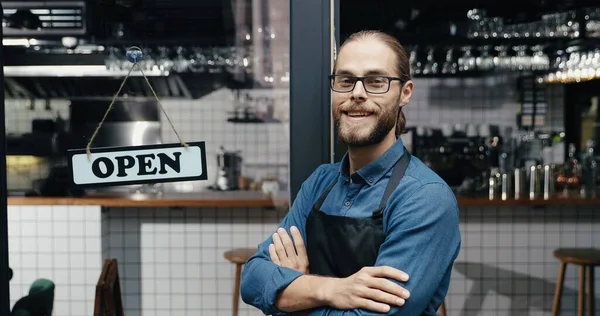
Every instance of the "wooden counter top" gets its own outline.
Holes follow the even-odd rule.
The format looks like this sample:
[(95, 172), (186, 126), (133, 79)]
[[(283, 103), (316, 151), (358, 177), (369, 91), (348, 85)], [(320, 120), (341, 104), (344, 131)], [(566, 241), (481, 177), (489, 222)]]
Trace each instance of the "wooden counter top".
[[(262, 207), (268, 208), (277, 207), (288, 208), (288, 192), (282, 192), (274, 197), (266, 196), (260, 192), (250, 191), (216, 192), (211, 191), (189, 194), (139, 195), (126, 196), (110, 195), (92, 195), (80, 198), (66, 197), (8, 197), (8, 205), (93, 205), (105, 207), (224, 207), (233, 208)], [(561, 205), (600, 205), (600, 197), (593, 199), (569, 198), (554, 198), (547, 200), (539, 199), (534, 201), (526, 199), (501, 201), (503, 200), (491, 200), (484, 198), (478, 198), (458, 197), (459, 206), (528, 206)]]
[(259, 192), (249, 191), (213, 192), (201, 192), (190, 194), (137, 195), (123, 196), (125, 195), (91, 195), (83, 197), (8, 197), (8, 205), (94, 205), (106, 207), (227, 207), (231, 208), (264, 207), (270, 208), (275, 207), (287, 207), (288, 194), (284, 192), (273, 197), (267, 196)]
[(484, 198), (472, 198), (462, 197), (457, 199), (460, 206), (504, 206), (502, 205), (511, 206), (553, 206), (568, 205), (572, 206), (585, 205), (600, 205), (600, 197), (591, 199), (554, 197), (547, 200), (541, 199), (531, 200), (527, 199), (511, 200), (502, 201), (501, 199), (491, 200)]

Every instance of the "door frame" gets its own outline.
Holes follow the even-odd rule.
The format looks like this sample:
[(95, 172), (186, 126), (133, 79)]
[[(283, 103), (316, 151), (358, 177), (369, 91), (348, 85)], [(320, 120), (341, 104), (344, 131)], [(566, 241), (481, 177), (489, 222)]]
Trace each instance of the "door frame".
[(290, 159), (289, 163), (290, 177), (289, 185), (290, 195), (290, 203), (294, 200), (302, 184), (319, 165), (334, 162), (334, 135), (331, 112), (331, 95), (327, 76), (331, 73), (333, 64), (335, 47), (339, 47), (339, 0), (304, 0), (300, 1), (290, 0)]

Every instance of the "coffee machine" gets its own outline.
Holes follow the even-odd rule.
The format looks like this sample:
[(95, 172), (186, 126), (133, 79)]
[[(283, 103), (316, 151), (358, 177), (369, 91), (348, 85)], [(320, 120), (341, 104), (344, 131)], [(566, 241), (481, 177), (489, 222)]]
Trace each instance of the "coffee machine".
[(242, 159), (239, 151), (226, 151), (224, 147), (221, 145), (220, 150), (217, 154), (217, 173), (216, 182), (212, 189), (222, 191), (239, 190), (239, 185), (238, 185), (241, 174)]

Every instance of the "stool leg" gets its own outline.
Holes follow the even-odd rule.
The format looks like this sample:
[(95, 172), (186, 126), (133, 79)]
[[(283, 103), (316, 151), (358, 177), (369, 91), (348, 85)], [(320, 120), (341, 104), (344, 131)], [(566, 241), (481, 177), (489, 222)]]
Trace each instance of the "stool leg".
[(438, 315), (441, 316), (447, 316), (445, 304), (445, 301), (443, 301), (438, 310)]
[(235, 284), (233, 300), (233, 307), (232, 314), (233, 316), (237, 316), (239, 307), (240, 292), (241, 274), (242, 264), (236, 264), (235, 280)]
[(578, 304), (578, 316), (584, 316), (585, 307), (585, 303), (584, 299), (585, 295), (585, 266), (581, 265), (579, 268), (579, 283)]
[(588, 278), (587, 282), (588, 286), (588, 312), (589, 316), (594, 316), (595, 312), (595, 296), (594, 289), (595, 285), (594, 280), (594, 266), (588, 266)]
[(566, 263), (561, 262), (560, 264), (558, 276), (556, 285), (554, 298), (552, 311), (552, 315), (554, 316), (558, 316), (559, 314), (561, 302), (561, 298), (564, 280), (566, 267)]

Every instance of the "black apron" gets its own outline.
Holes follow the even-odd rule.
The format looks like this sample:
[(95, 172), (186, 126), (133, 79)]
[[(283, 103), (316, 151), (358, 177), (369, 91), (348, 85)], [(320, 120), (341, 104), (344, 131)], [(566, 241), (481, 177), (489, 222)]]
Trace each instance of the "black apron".
[(355, 218), (327, 214), (321, 211), (321, 207), (328, 194), (336, 183), (338, 178), (325, 190), (313, 206), (307, 218), (306, 227), (307, 251), (310, 274), (342, 278), (347, 277), (357, 272), (362, 268), (368, 266), (374, 266), (381, 246), (385, 239), (383, 228), (383, 212), (390, 196), (402, 179), (410, 161), (411, 155), (405, 148), (404, 154), (395, 164), (391, 175), (378, 208), (374, 210), (371, 217), (363, 218)]

